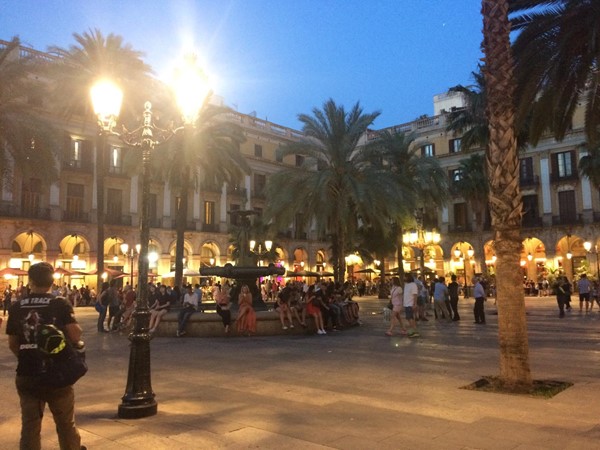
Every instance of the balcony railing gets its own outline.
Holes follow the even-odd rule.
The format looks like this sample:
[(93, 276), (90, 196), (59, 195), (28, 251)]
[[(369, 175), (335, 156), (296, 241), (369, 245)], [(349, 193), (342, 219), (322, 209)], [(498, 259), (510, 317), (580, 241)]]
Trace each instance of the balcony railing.
[(39, 219), (48, 220), (50, 219), (50, 208), (31, 208), (21, 207), (16, 205), (10, 204), (4, 204), (0, 206), (0, 216), (13, 217), (19, 217)]
[(534, 187), (539, 186), (539, 177), (538, 175), (535, 175), (524, 178), (522, 176), (519, 181), (521, 187)]
[(583, 216), (580, 214), (573, 216), (552, 216), (552, 225), (556, 226), (561, 225), (583, 225)]
[(573, 172), (573, 173), (566, 175), (561, 175), (557, 173), (551, 173), (550, 177), (550, 181), (553, 183), (558, 183), (562, 182), (575, 181), (579, 180), (579, 176), (578, 172)]
[(77, 211), (64, 210), (62, 214), (62, 221), (69, 222), (75, 222), (88, 223), (90, 222), (89, 213)]
[(211, 224), (203, 223), (201, 228), (203, 232), (217, 232), (218, 230), (218, 225), (215, 224)]
[(62, 169), (65, 170), (79, 171), (88, 172), (93, 172), (93, 165), (91, 161), (73, 160), (62, 160)]
[(542, 218), (538, 216), (532, 217), (524, 216), (522, 220), (522, 227), (527, 228), (534, 228), (541, 227), (543, 226), (543, 222)]
[(132, 224), (132, 217), (129, 215), (106, 215), (105, 218), (105, 223), (109, 225), (116, 225), (131, 226)]

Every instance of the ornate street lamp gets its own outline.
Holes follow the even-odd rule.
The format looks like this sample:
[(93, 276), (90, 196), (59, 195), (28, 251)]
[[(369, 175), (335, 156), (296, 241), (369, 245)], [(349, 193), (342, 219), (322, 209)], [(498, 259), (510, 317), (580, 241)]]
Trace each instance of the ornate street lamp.
[[(133, 329), (129, 336), (131, 347), (126, 391), (118, 408), (118, 417), (123, 418), (138, 418), (156, 415), (157, 405), (151, 385), (150, 356), (150, 341), (152, 337), (149, 333), (148, 285), (150, 226), (150, 158), (155, 147), (167, 142), (179, 129), (160, 130), (153, 122), (151, 105), (150, 101), (144, 104), (143, 121), (140, 127), (130, 132), (124, 128), (120, 133), (114, 131), (120, 108), (122, 93), (113, 83), (102, 81), (91, 89), (92, 101), (98, 120), (98, 125), (103, 135), (115, 135), (126, 144), (142, 150), (142, 204), (140, 222), (140, 247), (138, 263), (138, 286)], [(189, 73), (179, 72), (177, 80), (188, 83), (195, 80), (190, 84), (194, 87), (204, 82), (204, 78), (194, 78), (192, 73), (199, 73), (195, 67)], [(194, 115), (186, 103), (184, 121), (194, 120)], [(195, 93), (198, 89), (192, 89), (188, 98), (200, 99)], [(176, 92), (179, 100), (184, 93), (178, 85)], [(197, 105), (198, 111), (205, 100), (204, 98)]]
[[(137, 244), (136, 246), (129, 248), (129, 245), (126, 243), (122, 243), (120, 246), (121, 251), (130, 263), (130, 284), (133, 289), (134, 285), (133, 279), (134, 273), (134, 263), (135, 257), (139, 255), (141, 248), (141, 244)], [(139, 267), (139, 262), (138, 265)]]
[(412, 230), (404, 233), (402, 241), (405, 245), (419, 249), (420, 253), (419, 252), (420, 271), (424, 276), (425, 266), (425, 249), (430, 246), (439, 244), (441, 240), (441, 235), (436, 230), (426, 231), (423, 229), (421, 221), (417, 220), (417, 224), (418, 226), (416, 230)]
[(258, 242), (258, 244), (256, 240), (249, 240), (249, 251), (258, 257), (259, 261), (263, 259), (267, 255), (269, 254), (272, 248), (273, 241), (269, 240), (264, 240), (264, 247), (262, 242)]

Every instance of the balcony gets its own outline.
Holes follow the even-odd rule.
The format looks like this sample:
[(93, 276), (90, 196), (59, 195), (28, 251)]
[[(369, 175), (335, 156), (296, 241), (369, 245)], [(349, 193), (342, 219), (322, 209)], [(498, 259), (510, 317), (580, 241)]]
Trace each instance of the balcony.
[(578, 214), (573, 216), (552, 216), (552, 226), (567, 225), (583, 225), (583, 218), (582, 214)]
[(448, 232), (453, 233), (468, 232), (472, 232), (472, 226), (469, 224), (456, 224), (454, 225), (449, 225), (448, 230)]
[(228, 191), (229, 194), (233, 196), (241, 197), (246, 198), (247, 192), (248, 191), (244, 188), (238, 187), (234, 187)]
[(11, 204), (4, 204), (0, 206), (0, 216), (13, 217), (18, 217), (48, 220), (50, 219), (50, 209), (46, 208), (34, 208), (28, 207), (26, 208)]
[(218, 225), (214, 224), (211, 224), (203, 223), (201, 229), (204, 232), (218, 232), (219, 230)]
[(522, 227), (525, 228), (539, 228), (543, 227), (543, 221), (541, 217), (537, 216), (523, 216), (522, 223)]
[(553, 183), (571, 182), (580, 180), (579, 179), (579, 175), (576, 171), (572, 173), (567, 175), (562, 175), (555, 173), (551, 173), (550, 177), (550, 181)]
[(114, 225), (131, 226), (132, 224), (132, 217), (129, 215), (111, 215), (109, 214), (105, 216), (105, 223), (108, 225)]
[(88, 223), (90, 222), (89, 213), (78, 211), (74, 211), (64, 210), (62, 214), (62, 221), (67, 222), (75, 222)]
[(520, 177), (519, 184), (520, 182), (520, 187), (535, 187), (539, 186), (539, 176), (537, 175), (531, 175), (533, 176), (525, 177)]
[(73, 160), (62, 160), (62, 170), (68, 170), (82, 172), (93, 172), (93, 165), (91, 161)]

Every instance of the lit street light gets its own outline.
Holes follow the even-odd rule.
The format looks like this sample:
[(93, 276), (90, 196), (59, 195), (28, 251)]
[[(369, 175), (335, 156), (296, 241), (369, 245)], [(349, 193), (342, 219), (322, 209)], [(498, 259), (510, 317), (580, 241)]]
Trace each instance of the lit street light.
[[(595, 255), (596, 263), (596, 279), (600, 281), (600, 268), (599, 253), (599, 249), (597, 244), (592, 244), (591, 242), (587, 241), (583, 243), (584, 249), (589, 253), (591, 253)], [(594, 250), (592, 252), (592, 246)]]
[[(161, 129), (153, 124), (151, 102), (144, 103), (143, 121), (141, 126), (130, 132), (125, 129), (120, 133), (114, 131), (120, 110), (120, 106), (123, 95), (117, 86), (108, 81), (103, 80), (91, 89), (92, 102), (97, 116), (100, 134), (117, 136), (122, 142), (132, 147), (142, 149), (142, 204), (140, 222), (140, 247), (138, 263), (138, 285), (135, 311), (133, 315), (134, 327), (129, 336), (131, 346), (126, 390), (118, 409), (118, 417), (123, 418), (141, 418), (157, 414), (157, 405), (151, 385), (150, 356), (150, 341), (152, 337), (149, 333), (148, 283), (150, 228), (150, 158), (155, 147), (168, 141), (179, 129)], [(204, 84), (204, 78), (195, 78), (191, 75), (184, 75), (182, 70), (176, 78), (189, 82), (193, 79), (192, 85)], [(190, 108), (186, 107), (184, 121), (193, 120), (194, 114)], [(184, 93), (179, 85), (175, 90), (179, 99)], [(189, 74), (198, 73), (198, 68), (191, 68)], [(205, 100), (204, 98), (196, 106), (198, 111)], [(200, 98), (190, 94), (189, 98)]]

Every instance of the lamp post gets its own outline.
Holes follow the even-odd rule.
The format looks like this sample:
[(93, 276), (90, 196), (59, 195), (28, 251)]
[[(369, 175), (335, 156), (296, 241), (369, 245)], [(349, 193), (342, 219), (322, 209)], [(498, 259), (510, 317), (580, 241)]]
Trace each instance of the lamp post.
[[(130, 263), (130, 284), (133, 289), (134, 285), (133, 281), (134, 273), (134, 261), (136, 256), (139, 255), (141, 248), (141, 244), (138, 244), (134, 247), (129, 248), (129, 245), (126, 243), (122, 243), (120, 247), (121, 251)], [(139, 268), (139, 262), (138, 265)]]
[[(113, 135), (129, 146), (142, 149), (142, 204), (140, 222), (140, 248), (138, 262), (138, 283), (136, 308), (133, 314), (134, 326), (129, 336), (131, 346), (126, 390), (118, 409), (118, 417), (123, 418), (141, 418), (157, 414), (157, 405), (151, 385), (150, 356), (150, 344), (151, 336), (148, 330), (150, 313), (148, 307), (148, 284), (150, 228), (150, 158), (155, 147), (168, 141), (179, 129), (160, 130), (153, 122), (151, 105), (150, 101), (144, 104), (143, 121), (141, 126), (130, 132), (124, 128), (120, 133), (114, 131), (120, 108), (122, 93), (117, 86), (108, 81), (101, 81), (91, 89), (92, 102), (97, 116), (99, 127), (105, 135)], [(182, 107), (182, 111), (185, 115), (192, 114), (190, 108)], [(188, 94), (187, 100), (197, 97), (194, 90)], [(195, 85), (205, 84), (195, 78)], [(190, 73), (197, 73), (197, 69), (191, 67)], [(180, 76), (181, 81), (189, 82), (184, 76)], [(201, 103), (196, 108), (200, 109)]]
[(441, 240), (441, 235), (435, 230), (429, 231), (425, 231), (422, 226), (422, 220), (417, 219), (417, 229), (404, 233), (402, 241), (405, 245), (419, 249), (419, 261), (421, 274), (424, 275), (425, 269), (425, 262), (424, 257), (426, 248), (432, 245), (437, 245)]
[[(471, 267), (471, 263), (473, 259), (474, 253), (474, 249), (469, 245), (464, 242), (461, 241), (458, 246), (454, 251), (454, 256), (457, 258), (461, 258), (462, 256), (463, 262), (465, 281), (465, 288), (464, 297), (468, 299), (469, 293), (469, 275), (467, 267)], [(464, 248), (465, 245), (468, 245), (466, 251)], [(470, 273), (471, 277), (475, 274), (474, 273)]]
[(262, 242), (258, 242), (258, 244), (256, 240), (249, 240), (249, 251), (253, 254), (257, 256), (259, 260), (259, 266), (261, 260), (271, 251), (273, 243), (271, 240), (264, 240), (264, 247)]
[[(589, 253), (591, 253), (595, 255), (596, 263), (596, 279), (600, 281), (600, 270), (599, 249), (598, 244), (593, 244), (589, 241), (587, 241), (583, 243), (584, 249)], [(593, 246), (594, 250), (592, 252), (592, 248)]]

